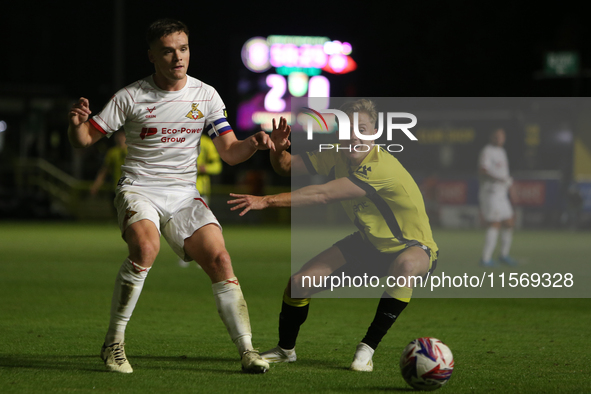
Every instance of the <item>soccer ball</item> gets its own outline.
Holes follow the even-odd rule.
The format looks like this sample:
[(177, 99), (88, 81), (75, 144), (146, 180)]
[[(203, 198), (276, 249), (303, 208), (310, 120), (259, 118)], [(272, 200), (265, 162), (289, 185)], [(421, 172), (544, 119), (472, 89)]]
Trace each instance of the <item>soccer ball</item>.
[(452, 353), (448, 346), (436, 338), (426, 337), (422, 337), (414, 340), (408, 344), (404, 350), (400, 359), (400, 367), (403, 378), (409, 385), (416, 389), (430, 391), (435, 390), (443, 386), (450, 379), (454, 366), (454, 361)]

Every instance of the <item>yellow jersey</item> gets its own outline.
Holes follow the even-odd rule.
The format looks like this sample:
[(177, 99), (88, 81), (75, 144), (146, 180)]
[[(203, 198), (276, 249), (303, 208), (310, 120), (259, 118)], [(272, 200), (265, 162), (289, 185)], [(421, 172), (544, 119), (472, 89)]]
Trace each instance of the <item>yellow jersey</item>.
[(309, 152), (301, 156), (310, 174), (334, 175), (335, 179), (346, 177), (367, 192), (365, 197), (340, 201), (348, 216), (360, 231), (364, 239), (369, 240), (380, 252), (391, 253), (402, 251), (411, 241), (416, 241), (430, 248), (434, 256), (438, 249), (433, 237), (421, 192), (413, 178), (395, 157), (382, 148), (374, 146), (360, 165), (350, 165), (347, 157), (334, 149), (322, 152)]
[[(222, 172), (222, 164), (220, 156), (212, 140), (207, 135), (203, 134), (200, 140), (200, 151), (197, 160), (198, 173), (196, 182), (196, 186), (201, 195), (208, 196), (211, 192), (211, 184), (210, 175), (216, 175)], [(200, 170), (201, 166), (205, 167), (205, 172), (201, 172)]]
[(127, 153), (127, 146), (119, 147), (121, 146), (115, 146), (107, 150), (103, 165), (107, 168), (107, 172), (112, 177), (111, 181), (113, 185), (113, 190), (115, 190), (118, 182), (121, 177), (122, 172), (121, 167), (124, 164)]

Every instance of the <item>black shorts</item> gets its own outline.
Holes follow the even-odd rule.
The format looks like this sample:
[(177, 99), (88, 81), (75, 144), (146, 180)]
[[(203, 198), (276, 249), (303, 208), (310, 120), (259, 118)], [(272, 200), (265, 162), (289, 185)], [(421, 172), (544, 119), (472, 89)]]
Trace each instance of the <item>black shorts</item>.
[(359, 231), (348, 236), (334, 244), (342, 253), (346, 261), (344, 265), (331, 274), (331, 275), (362, 276), (365, 274), (368, 276), (376, 276), (380, 278), (387, 276), (388, 270), (397, 257), (409, 247), (418, 246), (422, 248), (429, 257), (431, 261), (431, 267), (428, 272), (431, 273), (435, 270), (437, 263), (437, 258), (438, 252), (432, 259), (432, 252), (427, 246), (423, 245), (417, 241), (411, 241), (407, 243), (405, 248), (399, 252), (393, 253), (387, 253), (379, 251), (375, 246), (368, 241), (364, 240)]

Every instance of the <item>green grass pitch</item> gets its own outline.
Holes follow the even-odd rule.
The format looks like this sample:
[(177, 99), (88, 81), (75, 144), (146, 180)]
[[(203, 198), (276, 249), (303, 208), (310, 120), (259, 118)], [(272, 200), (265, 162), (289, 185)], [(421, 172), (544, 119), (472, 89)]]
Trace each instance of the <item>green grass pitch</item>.
[[(238, 355), (216, 311), (208, 277), (196, 267), (181, 268), (165, 241), (127, 330), (126, 351), (135, 372), (129, 376), (105, 372), (98, 355), (106, 329), (113, 281), (127, 250), (114, 224), (32, 223), (5, 223), (0, 223), (0, 393), (88, 392), (129, 393), (305, 393), (309, 392), (364, 393), (412, 391), (399, 374), (398, 360), (404, 346), (417, 336), (435, 336), (450, 345), (457, 366), (449, 382), (440, 392), (458, 393), (591, 393), (590, 352), (591, 301), (587, 299), (414, 299), (375, 352), (373, 373), (355, 373), (348, 370), (355, 348), (372, 319), (377, 303), (375, 299), (314, 299), (297, 345), (297, 363), (273, 365), (267, 375), (242, 375)], [(289, 227), (228, 227), (223, 232), (249, 307), (254, 345), (264, 351), (277, 343), (277, 324), (282, 292), (290, 273), (290, 246)], [(589, 233), (541, 232), (515, 232), (514, 256), (527, 258), (529, 263), (560, 267), (561, 258), (582, 258), (589, 263)], [(451, 264), (477, 264), (483, 237), (483, 231), (437, 231), (434, 236), (441, 249), (440, 267)], [(563, 245), (565, 252), (553, 253), (552, 245)]]

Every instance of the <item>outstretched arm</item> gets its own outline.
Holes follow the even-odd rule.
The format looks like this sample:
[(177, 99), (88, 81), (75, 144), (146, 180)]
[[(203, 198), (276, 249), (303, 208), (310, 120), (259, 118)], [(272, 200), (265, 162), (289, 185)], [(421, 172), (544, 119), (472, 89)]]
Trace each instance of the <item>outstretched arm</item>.
[(104, 134), (94, 127), (88, 120), (91, 113), (88, 99), (81, 97), (78, 102), (73, 105), (69, 113), (69, 120), (68, 135), (71, 145), (76, 148), (85, 148), (90, 146), (102, 138)]
[(260, 210), (268, 208), (291, 207), (299, 207), (303, 206), (327, 204), (332, 202), (357, 198), (365, 196), (366, 192), (347, 178), (340, 178), (324, 184), (307, 186), (290, 193), (283, 193), (274, 195), (262, 196), (257, 196), (238, 194), (229, 194), (236, 199), (228, 201), (228, 204), (234, 205), (231, 209), (232, 211), (242, 209), (239, 216), (242, 216), (251, 210)]
[(276, 149), (268, 134), (263, 131), (257, 133), (244, 140), (238, 140), (233, 132), (218, 136), (213, 141), (215, 146), (223, 161), (230, 165), (235, 165), (243, 162), (250, 158), (257, 150)]

